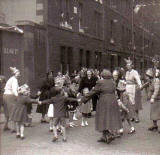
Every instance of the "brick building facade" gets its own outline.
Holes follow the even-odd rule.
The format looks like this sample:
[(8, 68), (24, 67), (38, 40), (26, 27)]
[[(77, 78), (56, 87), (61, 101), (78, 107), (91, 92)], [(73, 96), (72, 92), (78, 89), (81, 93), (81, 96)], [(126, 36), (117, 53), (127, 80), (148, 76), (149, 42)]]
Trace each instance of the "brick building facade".
[[(11, 21), (6, 16), (6, 21), (14, 23), (14, 22), (24, 30), (24, 50), (26, 54), (25, 62), (28, 67), (26, 73), (30, 79), (36, 79), (42, 76), (44, 76), (47, 71), (53, 70), (55, 74), (59, 71), (65, 72), (69, 70), (70, 74), (74, 69), (78, 70), (82, 67), (96, 68), (100, 69), (105, 68), (113, 69), (118, 66), (125, 67), (124, 58), (131, 57), (134, 61), (135, 66), (138, 71), (141, 72), (152, 65), (151, 58), (154, 54), (158, 54), (159, 46), (159, 41), (158, 28), (153, 25), (154, 21), (154, 16), (150, 12), (155, 10), (151, 7), (147, 8), (142, 8), (136, 15), (133, 11), (136, 5), (144, 1), (132, 0), (76, 0), (33, 0), (35, 1), (27, 0), (24, 4), (22, 0), (17, 6), (14, 4), (14, 8), (26, 5), (26, 8), (31, 5), (30, 10), (30, 15), (26, 17), (25, 10), (20, 10), (15, 13)], [(7, 5), (7, 2), (13, 5), (11, 0), (3, 1), (3, 6)], [(9, 8), (8, 14), (6, 11), (8, 17), (11, 12)], [(16, 13), (21, 13), (21, 16), (16, 16)]]

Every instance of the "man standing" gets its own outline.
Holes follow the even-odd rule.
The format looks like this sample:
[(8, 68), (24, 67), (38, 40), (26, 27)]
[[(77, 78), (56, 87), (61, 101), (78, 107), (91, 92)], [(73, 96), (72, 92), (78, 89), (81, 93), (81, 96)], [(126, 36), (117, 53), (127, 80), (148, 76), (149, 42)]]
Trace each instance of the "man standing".
[[(126, 63), (126, 66), (127, 70), (125, 78), (126, 78), (126, 92), (128, 93), (129, 97), (130, 100), (133, 106), (134, 109), (135, 107), (135, 102), (136, 86), (138, 85), (140, 89), (142, 87), (142, 83), (141, 82), (140, 77), (137, 71), (133, 69), (133, 65), (131, 60), (130, 59), (126, 60), (128, 59), (125, 59)], [(139, 118), (138, 113), (135, 112), (135, 122), (139, 122)]]

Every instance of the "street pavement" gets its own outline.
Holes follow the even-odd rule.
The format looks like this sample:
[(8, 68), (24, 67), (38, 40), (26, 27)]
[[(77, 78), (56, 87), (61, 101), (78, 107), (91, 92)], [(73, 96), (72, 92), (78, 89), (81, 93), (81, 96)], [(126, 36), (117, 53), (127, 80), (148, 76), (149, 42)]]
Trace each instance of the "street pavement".
[[(2, 132), (3, 122), (3, 114), (1, 114), (1, 120), (0, 124), (1, 130), (0, 136), (1, 135), (0, 155), (90, 155), (148, 155), (160, 155), (160, 134), (157, 132), (150, 132), (146, 129), (153, 124), (150, 120), (150, 107), (149, 103), (143, 102), (143, 109), (140, 113), (140, 118), (141, 122), (135, 125), (136, 133), (132, 135), (128, 135), (127, 123), (125, 123), (125, 127), (126, 126), (124, 135), (120, 138), (115, 140), (111, 144), (99, 143), (96, 141), (100, 138), (101, 134), (95, 131), (94, 117), (89, 119), (89, 126), (85, 127), (80, 126), (80, 120), (76, 122), (79, 126), (74, 128), (67, 128), (67, 138), (68, 138), (66, 143), (62, 141), (61, 135), (57, 143), (53, 143), (52, 140), (53, 134), (49, 132), (49, 124), (40, 124), (40, 115), (35, 113), (36, 108), (34, 105), (33, 112), (33, 123), (34, 127), (29, 128), (25, 128), (25, 135), (26, 139), (22, 140), (16, 138), (15, 134), (11, 134), (10, 132)], [(160, 122), (159, 125), (160, 127)]]

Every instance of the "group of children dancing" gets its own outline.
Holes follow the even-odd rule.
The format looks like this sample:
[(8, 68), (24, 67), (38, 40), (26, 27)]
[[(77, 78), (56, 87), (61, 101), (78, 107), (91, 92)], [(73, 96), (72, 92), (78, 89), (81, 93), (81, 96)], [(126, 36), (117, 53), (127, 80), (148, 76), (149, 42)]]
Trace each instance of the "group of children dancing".
[[(63, 136), (63, 142), (67, 142), (66, 129), (66, 118), (68, 115), (69, 121), (69, 125), (72, 127), (76, 125), (73, 122), (73, 117), (78, 108), (81, 113), (81, 127), (88, 126), (88, 114), (92, 112), (93, 108), (92, 99), (91, 99), (85, 103), (81, 103), (81, 98), (87, 96), (89, 92), (89, 90), (87, 87), (82, 90), (82, 92), (78, 92), (79, 83), (80, 79), (80, 75), (76, 74), (71, 81), (69, 76), (62, 76), (58, 75), (54, 80), (54, 85), (49, 91), (50, 97), (46, 99), (40, 100), (39, 96), (44, 92), (39, 91), (36, 96), (36, 100), (31, 98), (31, 92), (29, 86), (25, 84), (18, 88), (18, 94), (16, 97), (16, 103), (12, 109), (10, 116), (10, 120), (16, 123), (16, 137), (24, 140), (24, 126), (28, 119), (27, 106), (33, 103), (38, 104), (38, 106), (45, 105), (49, 105), (48, 112), (48, 116), (50, 121), (49, 124), (49, 129), (54, 135), (52, 141), (55, 142), (58, 140), (58, 131), (60, 130)], [(117, 89), (115, 93), (117, 94), (117, 98), (121, 112), (122, 120), (127, 120), (130, 127), (129, 133), (131, 134), (135, 132), (134, 127), (130, 120), (133, 118), (132, 112), (133, 108), (132, 108), (126, 92), (125, 91), (125, 83), (122, 79), (118, 79), (119, 75), (119, 71), (115, 71), (113, 74), (113, 79), (115, 82)], [(96, 71), (97, 81), (102, 79)], [(123, 134), (123, 128), (116, 133)]]

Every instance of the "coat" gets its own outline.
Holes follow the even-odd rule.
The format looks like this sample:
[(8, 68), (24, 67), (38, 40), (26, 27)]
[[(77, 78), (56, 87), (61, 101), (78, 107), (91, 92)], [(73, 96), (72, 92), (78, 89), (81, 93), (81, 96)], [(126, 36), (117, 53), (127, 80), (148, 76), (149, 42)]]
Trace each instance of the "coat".
[(37, 102), (36, 100), (29, 98), (31, 97), (21, 95), (17, 97), (17, 102), (14, 107), (13, 111), (11, 115), (11, 120), (16, 122), (25, 123), (28, 121), (27, 109), (27, 105), (33, 103), (33, 102)]
[(122, 124), (121, 120), (120, 111), (115, 93), (116, 88), (115, 84), (111, 78), (109, 78), (102, 80), (98, 81), (95, 87), (92, 91), (90, 91), (88, 95), (82, 98), (82, 102), (85, 103), (94, 95), (96, 94), (99, 95), (99, 100), (97, 104), (96, 110), (95, 123), (96, 130), (101, 132), (105, 130), (107, 130), (114, 131), (119, 129), (122, 128)]
[(151, 98), (154, 99), (154, 103), (151, 104), (150, 116), (151, 120), (160, 120), (160, 80), (159, 78), (155, 78), (150, 85), (149, 89)]
[(67, 105), (68, 101), (77, 101), (77, 99), (66, 97), (62, 96), (64, 95), (58, 94), (54, 97), (53, 97), (50, 99), (42, 101), (42, 105), (45, 104), (43, 105), (48, 104), (53, 104), (54, 106), (54, 116), (55, 118), (64, 117), (66, 116), (67, 109)]

